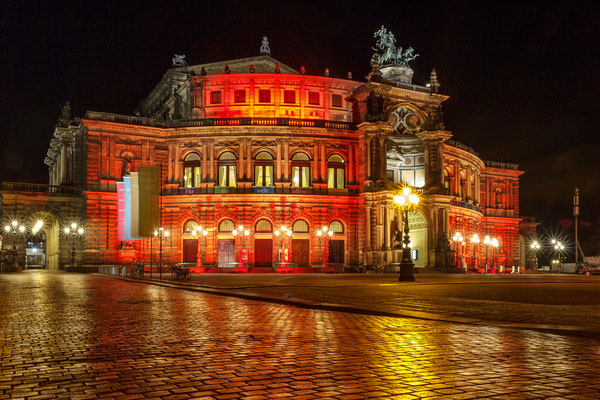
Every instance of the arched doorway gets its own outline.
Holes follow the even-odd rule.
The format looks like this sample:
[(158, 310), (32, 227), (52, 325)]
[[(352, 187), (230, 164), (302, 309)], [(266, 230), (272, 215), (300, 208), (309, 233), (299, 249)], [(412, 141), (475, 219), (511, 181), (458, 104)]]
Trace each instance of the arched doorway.
[(255, 255), (255, 267), (271, 267), (273, 264), (273, 238), (272, 240), (273, 230), (272, 223), (266, 219), (261, 219), (256, 222), (255, 229), (254, 249)]
[(417, 210), (408, 214), (409, 228), (409, 234), (411, 242), (411, 256), (416, 267), (424, 268), (427, 264), (428, 251), (427, 253), (427, 220), (425, 216), (422, 212)]

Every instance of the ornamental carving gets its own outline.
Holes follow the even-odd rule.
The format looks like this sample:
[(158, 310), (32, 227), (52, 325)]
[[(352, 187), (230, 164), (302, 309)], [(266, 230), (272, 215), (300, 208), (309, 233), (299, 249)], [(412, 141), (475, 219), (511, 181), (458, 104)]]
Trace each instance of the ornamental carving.
[(191, 141), (189, 142), (180, 142), (179, 145), (182, 148), (188, 148), (201, 147), (202, 145), (202, 143), (198, 141)]
[(399, 134), (413, 134), (419, 132), (424, 122), (423, 118), (414, 111), (409, 108), (403, 106), (399, 106), (390, 113), (388, 117), (388, 122), (391, 124), (394, 131)]
[(252, 141), (251, 145), (253, 146), (264, 147), (275, 146), (276, 144), (276, 142), (272, 140), (255, 140), (257, 141)]

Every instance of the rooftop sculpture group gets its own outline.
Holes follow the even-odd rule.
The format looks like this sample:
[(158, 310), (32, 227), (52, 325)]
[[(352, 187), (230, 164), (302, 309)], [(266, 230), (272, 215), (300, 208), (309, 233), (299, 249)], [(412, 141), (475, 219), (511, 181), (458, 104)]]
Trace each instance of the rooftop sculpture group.
[(377, 51), (372, 55), (371, 64), (376, 58), (381, 66), (390, 65), (408, 65), (408, 62), (413, 60), (420, 54), (413, 54), (414, 50), (411, 46), (404, 51), (401, 47), (396, 47), (396, 40), (394, 34), (390, 31), (388, 31), (383, 25), (378, 31), (374, 33), (374, 37), (378, 39), (375, 47), (371, 49)]

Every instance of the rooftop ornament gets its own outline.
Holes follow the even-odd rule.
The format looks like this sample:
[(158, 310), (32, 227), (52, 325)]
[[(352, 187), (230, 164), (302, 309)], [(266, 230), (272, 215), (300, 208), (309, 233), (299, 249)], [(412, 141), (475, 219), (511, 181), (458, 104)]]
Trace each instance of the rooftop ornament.
[(410, 47), (403, 51), (402, 47), (396, 47), (396, 40), (394, 34), (383, 26), (378, 31), (374, 33), (374, 37), (378, 39), (376, 43), (376, 47), (371, 48), (376, 52), (372, 55), (371, 64), (376, 70), (375, 65), (381, 68), (383, 78), (398, 83), (411, 83), (413, 72), (408, 63), (416, 58), (419, 54), (414, 54), (414, 49)]
[(260, 49), (260, 54), (263, 55), (270, 55), (271, 53), (270, 47), (269, 46), (269, 42), (267, 36), (263, 36), (262, 41), (262, 43)]
[(176, 66), (178, 67), (183, 66), (187, 66), (188, 65), (186, 61), (185, 60), (186, 55), (178, 55), (176, 53), (172, 59), (172, 66)]
[(394, 65), (403, 65), (407, 66), (409, 61), (414, 60), (420, 54), (413, 54), (414, 50), (411, 46), (404, 51), (401, 47), (396, 47), (396, 40), (394, 34), (390, 31), (388, 31), (383, 25), (378, 31), (374, 33), (374, 37), (378, 39), (376, 43), (376, 47), (371, 49), (376, 51), (373, 55), (371, 62), (372, 63), (375, 58), (377, 58), (381, 66)]

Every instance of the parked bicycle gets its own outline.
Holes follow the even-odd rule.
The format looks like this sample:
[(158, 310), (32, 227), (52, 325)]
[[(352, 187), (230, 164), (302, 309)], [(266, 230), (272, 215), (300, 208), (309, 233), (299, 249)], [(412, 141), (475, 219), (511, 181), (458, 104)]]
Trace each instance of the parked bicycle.
[(183, 267), (175, 265), (176, 266), (172, 266), (172, 268), (171, 275), (173, 279), (178, 280), (190, 280), (191, 278), (191, 274), (188, 268)]

